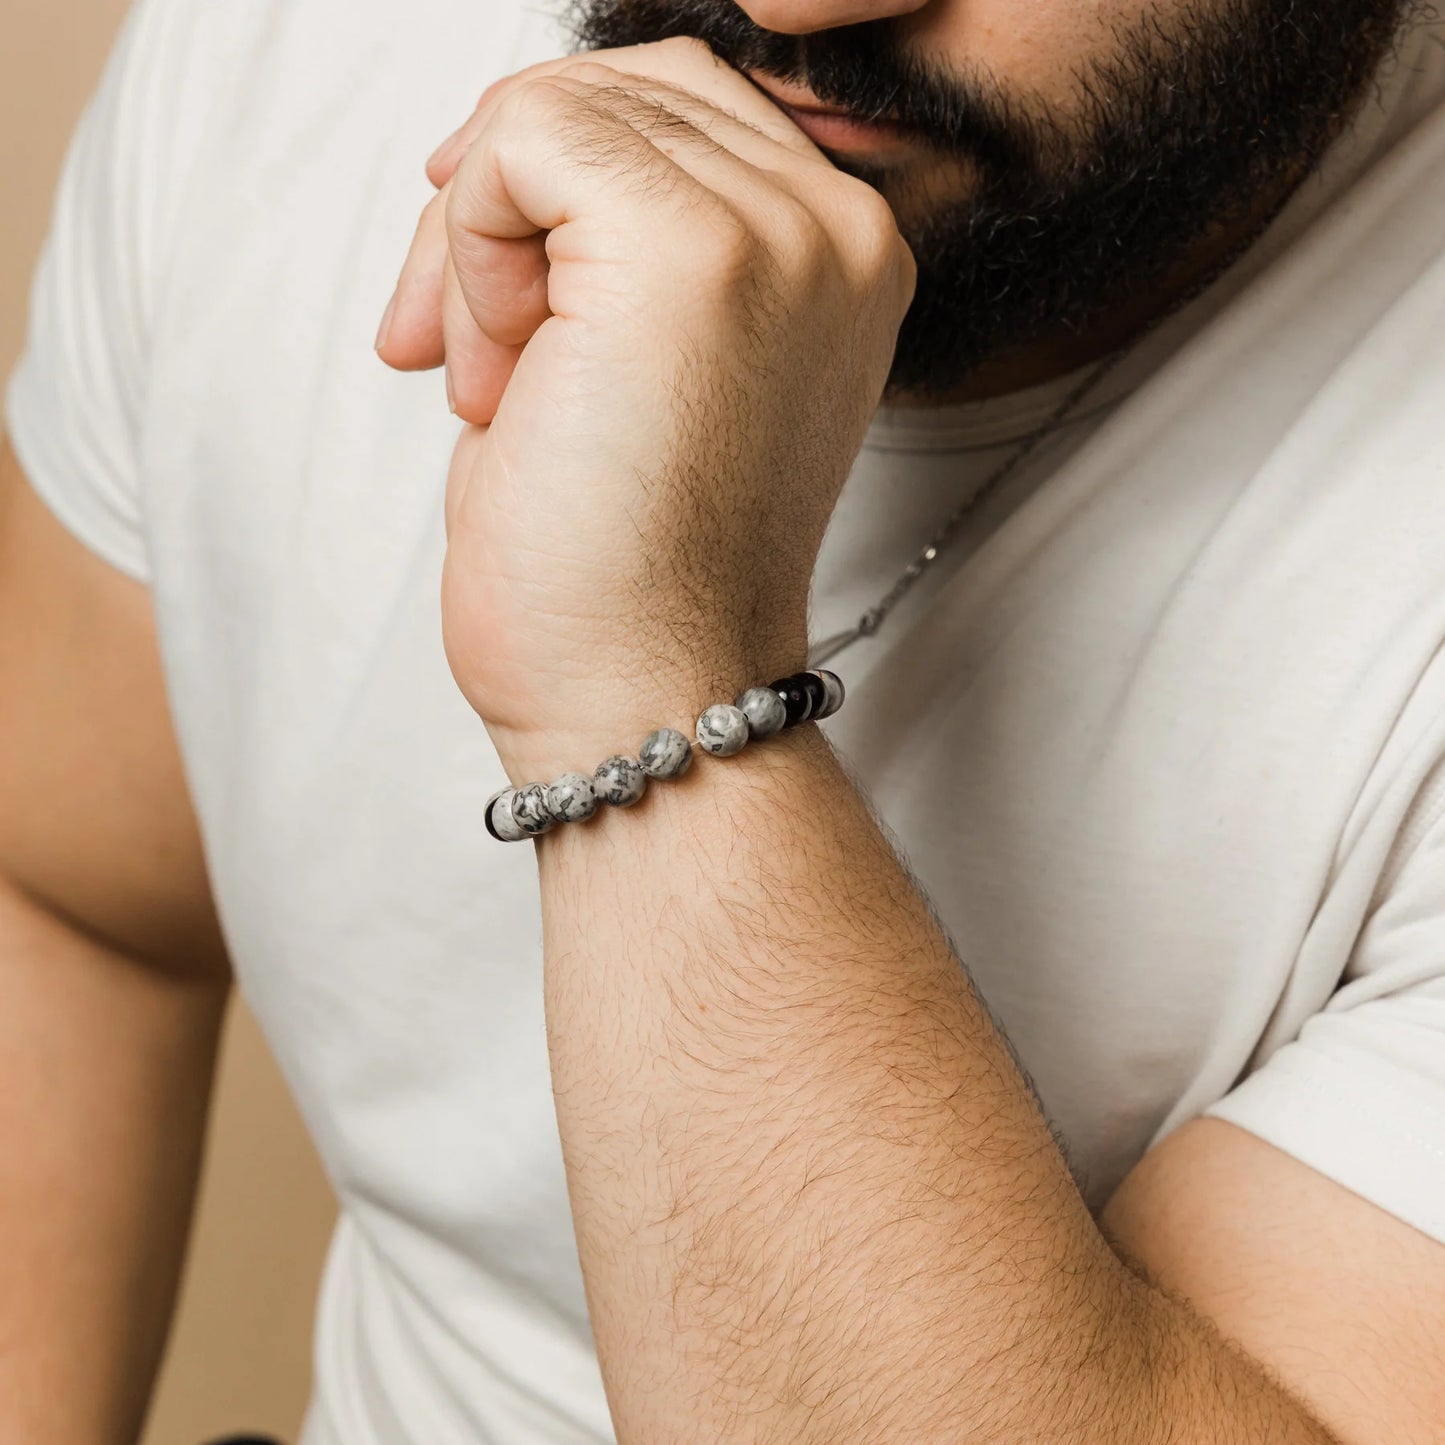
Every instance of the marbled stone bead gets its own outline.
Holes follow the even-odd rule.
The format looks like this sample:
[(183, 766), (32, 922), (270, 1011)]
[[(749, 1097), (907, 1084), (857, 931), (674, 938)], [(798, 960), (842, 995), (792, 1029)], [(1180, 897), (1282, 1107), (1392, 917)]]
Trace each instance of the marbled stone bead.
[(629, 757), (618, 755), (605, 760), (595, 769), (594, 782), (599, 800), (615, 807), (628, 807), (638, 802), (644, 794), (647, 784), (647, 775), (637, 761)]
[(768, 686), (778, 695), (785, 707), (785, 727), (792, 727), (810, 718), (816, 696), (821, 693), (821, 683), (816, 684), (818, 693), (805, 681), (805, 675), (799, 674), (780, 679)]
[(547, 790), (547, 803), (550, 813), (560, 821), (570, 823), (582, 822), (592, 817), (600, 805), (592, 778), (577, 772), (569, 772), (558, 778)]
[(697, 741), (709, 754), (721, 757), (734, 755), (744, 747), (749, 739), (749, 725), (747, 715), (739, 708), (730, 704), (713, 704), (700, 715), (697, 725)]
[(770, 687), (751, 687), (737, 696), (734, 704), (746, 717), (751, 738), (767, 738), (779, 732), (787, 721), (786, 707), (777, 692)]
[(639, 748), (638, 760), (642, 768), (650, 777), (667, 780), (676, 779), (686, 772), (692, 761), (691, 747), (686, 736), (676, 729), (665, 727), (651, 732)]
[(816, 669), (811, 671), (811, 675), (818, 678), (822, 682), (825, 693), (825, 702), (822, 709), (814, 711), (811, 720), (815, 721), (832, 716), (842, 707), (846, 694), (842, 679), (835, 673), (825, 669)]
[(484, 812), (484, 823), (492, 837), (505, 842), (521, 841), (528, 836), (513, 817), (512, 805), (516, 790), (508, 786), (500, 790), (488, 799)]
[(515, 791), (512, 803), (512, 815), (516, 823), (527, 834), (533, 836), (541, 834), (553, 826), (555, 821), (548, 804), (547, 785), (540, 783), (531, 783)]

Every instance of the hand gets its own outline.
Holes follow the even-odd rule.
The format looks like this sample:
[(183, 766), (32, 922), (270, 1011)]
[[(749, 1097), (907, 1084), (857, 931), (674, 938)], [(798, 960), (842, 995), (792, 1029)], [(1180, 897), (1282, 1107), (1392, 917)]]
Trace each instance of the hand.
[(628, 748), (632, 730), (683, 720), (707, 703), (805, 661), (807, 592), (821, 538), (882, 390), (915, 277), (912, 259), (881, 196), (833, 167), (765, 94), (694, 41), (675, 41), (540, 65), (497, 84), (429, 168), (441, 190), (424, 214), (400, 281), (380, 355), (401, 368), (446, 364), (453, 407), (466, 422), (449, 474), (443, 608), (447, 653), (458, 683), (508, 757), (541, 734), (558, 770), (588, 763), (566, 747)]

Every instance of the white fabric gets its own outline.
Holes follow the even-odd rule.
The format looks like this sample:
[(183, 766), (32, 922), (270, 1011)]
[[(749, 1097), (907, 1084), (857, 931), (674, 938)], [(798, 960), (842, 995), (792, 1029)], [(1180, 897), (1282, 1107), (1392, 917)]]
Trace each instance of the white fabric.
[[(423, 200), (422, 159), (493, 77), (560, 48), (545, 20), (496, 0), (256, 0), (242, 7), (141, 0), (74, 143), (36, 288), (30, 344), (8, 393), (7, 421), (26, 471), (62, 520), (106, 559), (152, 584), (175, 715), (235, 966), (309, 1122), (344, 1207), (321, 1301), (309, 1445), (596, 1442), (613, 1438), (586, 1317), (548, 1082), (532, 851), (486, 838), (480, 807), (503, 773), (442, 659), (437, 602), (442, 481), (455, 430), (436, 377), (390, 374), (371, 354), (372, 334)], [(828, 727), (904, 849), (1034, 1079), (1096, 1206), (1155, 1139), (1205, 1110), (1233, 1121), (1435, 1237), (1445, 1239), (1445, 477), (1440, 458), (1445, 368), (1445, 57), (1438, 26), (1419, 34), (1354, 132), (1242, 264), (1144, 343), (1093, 403), (974, 517), (968, 533), (875, 639), (839, 660), (851, 697)], [(935, 524), (1054, 403), (1065, 382), (989, 405), (880, 415), (829, 531), (814, 588), (817, 635), (840, 628), (888, 585)]]

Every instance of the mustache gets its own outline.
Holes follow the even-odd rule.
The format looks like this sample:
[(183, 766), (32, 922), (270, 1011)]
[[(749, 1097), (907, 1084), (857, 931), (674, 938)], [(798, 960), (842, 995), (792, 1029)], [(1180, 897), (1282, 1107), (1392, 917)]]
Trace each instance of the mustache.
[(719, 59), (736, 69), (807, 87), (820, 101), (862, 121), (892, 120), (914, 131), (923, 142), (945, 152), (963, 156), (987, 175), (1019, 174), (1038, 155), (1036, 128), (986, 76), (946, 72), (906, 48), (893, 21), (882, 19), (805, 35), (780, 34), (760, 28), (731, 0), (578, 0), (569, 24), (581, 50), (640, 45), (678, 36), (703, 41)]

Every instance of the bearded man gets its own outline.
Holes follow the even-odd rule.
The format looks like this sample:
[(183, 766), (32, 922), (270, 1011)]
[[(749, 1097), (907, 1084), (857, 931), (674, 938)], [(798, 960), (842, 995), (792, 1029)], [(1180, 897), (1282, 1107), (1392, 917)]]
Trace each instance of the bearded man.
[[(1445, 478), (1439, 433), (1445, 291), (1445, 26), (1400, 0), (592, 0), (558, 25), (518, 4), (140, 1), (72, 147), (6, 417), (12, 447), (0, 535), (0, 964), (5, 974), (4, 1437), (54, 1445), (134, 1439), (171, 1305), (221, 1007), (232, 975), (257, 1009), (343, 1204), (320, 1303), (309, 1445), (1041, 1442), (1356, 1445), (1441, 1439), (1445, 1365)], [(370, 334), (418, 208), (415, 234), (372, 357)]]

